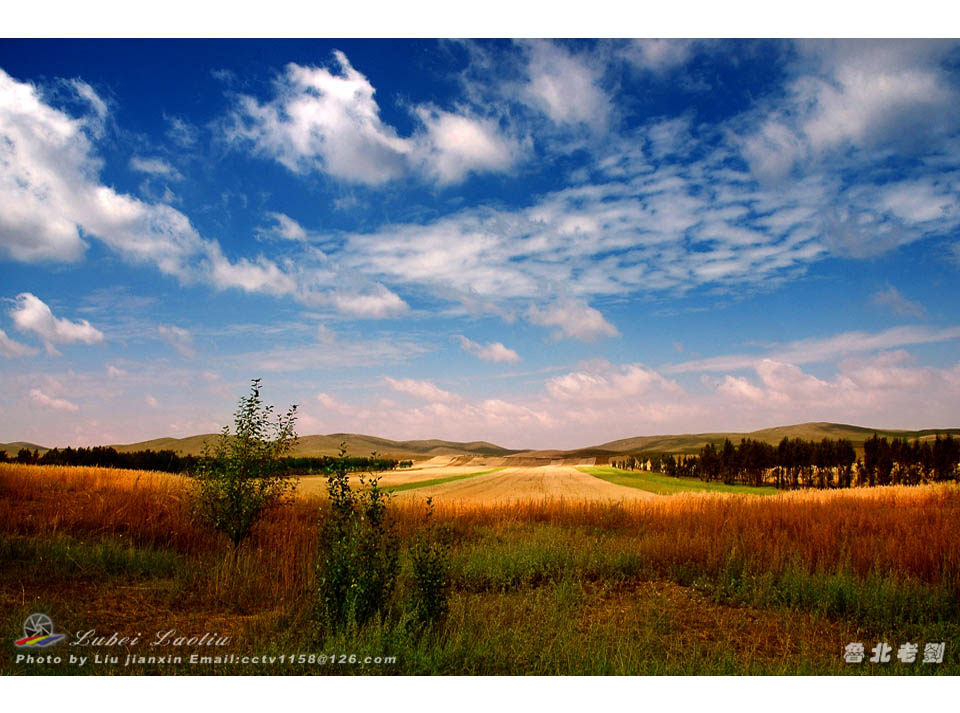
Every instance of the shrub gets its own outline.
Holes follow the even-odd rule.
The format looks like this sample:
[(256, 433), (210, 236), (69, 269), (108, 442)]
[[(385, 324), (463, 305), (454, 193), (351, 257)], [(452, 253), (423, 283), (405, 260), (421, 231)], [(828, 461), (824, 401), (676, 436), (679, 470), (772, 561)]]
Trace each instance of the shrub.
[(360, 476), (360, 487), (355, 490), (350, 487), (345, 446), (341, 443), (339, 455), (328, 476), (329, 510), (320, 518), (317, 573), (317, 602), (319, 619), (329, 630), (338, 631), (350, 624), (362, 625), (375, 615), (385, 613), (395, 587), (399, 568), (399, 544), (395, 518), (388, 508), (390, 495), (379, 487), (379, 478)]
[(434, 624), (441, 621), (446, 617), (449, 607), (448, 599), (451, 585), (450, 562), (450, 533), (448, 527), (436, 525), (433, 521), (434, 512), (432, 498), (427, 499), (427, 527), (416, 534), (410, 549), (414, 587), (412, 594), (412, 610), (417, 621), (422, 624)]
[(260, 379), (253, 379), (250, 396), (242, 397), (234, 416), (235, 432), (232, 436), (226, 426), (214, 444), (205, 444), (203, 453), (192, 474), (196, 481), (195, 504), (200, 517), (228, 536), (236, 547), (246, 537), (265, 511), (285, 500), (293, 492), (296, 482), (288, 476), (284, 458), (298, 439), (294, 431), (296, 404), (274, 420), (273, 406), (264, 406), (260, 396)]

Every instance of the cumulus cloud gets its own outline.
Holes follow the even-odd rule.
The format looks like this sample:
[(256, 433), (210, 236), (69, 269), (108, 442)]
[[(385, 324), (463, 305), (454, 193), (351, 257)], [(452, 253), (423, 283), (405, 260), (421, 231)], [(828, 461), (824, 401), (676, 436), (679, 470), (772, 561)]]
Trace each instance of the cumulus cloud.
[(159, 403), (155, 397), (148, 393), (146, 393), (144, 399), (145, 403), (150, 407), (155, 409), (159, 407)]
[(391, 126), (382, 121), (374, 87), (364, 75), (353, 67), (343, 52), (334, 51), (336, 71), (323, 67), (309, 67), (291, 63), (276, 81), (274, 98), (262, 103), (251, 96), (242, 96), (228, 129), (230, 139), (280, 163), (295, 173), (323, 172), (349, 182), (371, 185), (379, 185), (419, 172), (442, 184), (459, 182), (472, 172), (501, 171), (513, 164), (519, 145), (501, 136), (496, 122), (480, 117), (457, 114), (430, 106), (411, 107), (413, 114), (419, 119), (420, 127), (415, 135), (403, 137)]
[(431, 382), (422, 380), (406, 379), (394, 379), (390, 377), (385, 377), (385, 381), (389, 387), (395, 391), (408, 394), (429, 403), (447, 403), (455, 401), (460, 397), (452, 393), (441, 389)]
[(37, 350), (29, 346), (16, 341), (12, 339), (2, 330), (0, 330), (0, 355), (7, 357), (14, 358), (33, 355), (37, 353)]
[(482, 345), (469, 339), (459, 334), (457, 338), (462, 348), (469, 353), (483, 360), (489, 361), (510, 363), (520, 361), (520, 356), (516, 351), (507, 347), (499, 342), (492, 342)]
[(543, 326), (559, 328), (553, 333), (556, 338), (568, 337), (585, 341), (593, 341), (602, 337), (615, 337), (620, 335), (619, 331), (603, 317), (599, 311), (580, 301), (570, 300), (555, 303), (544, 308), (531, 305), (525, 316), (531, 323)]
[(233, 288), (287, 295), (297, 289), (294, 281), (275, 264), (263, 258), (230, 263), (217, 242), (201, 238), (184, 214), (165, 204), (149, 204), (101, 184), (98, 177), (100, 162), (95, 156), (85, 119), (76, 119), (44, 103), (37, 89), (30, 84), (18, 82), (0, 69), (0, 253), (24, 262), (80, 260), (87, 245), (80, 232), (98, 239), (131, 262), (153, 264), (163, 273), (187, 282), (208, 281), (220, 289)]
[(546, 384), (546, 391), (555, 399), (587, 402), (619, 400), (625, 400), (647, 395), (678, 395), (683, 393), (680, 386), (651, 369), (639, 364), (616, 366), (607, 362), (601, 362), (586, 370), (572, 372), (550, 379)]
[(925, 307), (921, 304), (917, 302), (911, 301), (904, 297), (896, 287), (889, 285), (885, 289), (875, 292), (871, 297), (872, 303), (876, 305), (889, 308), (895, 313), (900, 315), (916, 317), (921, 319), (926, 317), (927, 313)]
[(79, 406), (65, 399), (55, 398), (49, 396), (39, 389), (31, 389), (29, 395), (33, 402), (42, 407), (57, 411), (70, 412), (75, 412), (79, 411)]
[(24, 332), (33, 332), (42, 339), (49, 353), (57, 354), (54, 344), (70, 344), (74, 343), (95, 344), (103, 341), (103, 334), (86, 320), (73, 322), (65, 318), (57, 318), (43, 301), (30, 293), (22, 293), (17, 296), (15, 305), (9, 313), (18, 329)]
[(519, 142), (508, 140), (501, 136), (496, 121), (459, 115), (434, 108), (420, 107), (417, 113), (426, 130), (426, 135), (417, 148), (428, 174), (433, 176), (439, 184), (448, 184), (461, 182), (469, 172), (503, 172), (511, 166), (522, 152)]

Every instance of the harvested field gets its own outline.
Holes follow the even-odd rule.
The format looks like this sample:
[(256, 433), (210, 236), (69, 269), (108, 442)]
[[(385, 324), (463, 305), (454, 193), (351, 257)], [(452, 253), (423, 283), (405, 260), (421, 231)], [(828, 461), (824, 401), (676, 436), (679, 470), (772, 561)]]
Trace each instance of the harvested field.
[[(481, 465), (446, 465), (451, 459), (447, 457), (441, 457), (430, 460), (439, 462), (429, 462), (400, 470), (377, 473), (380, 487), (387, 488), (421, 481), (446, 478), (473, 474), (490, 469)], [(327, 495), (327, 477), (322, 475), (300, 477), (297, 489), (297, 494), (310, 497)], [(355, 474), (350, 477), (351, 486), (359, 486), (360, 474)]]
[[(611, 502), (633, 502), (658, 498), (652, 493), (609, 483), (584, 473), (571, 466), (557, 465), (534, 467), (508, 467), (497, 472), (435, 486), (429, 486), (397, 494), (398, 498), (432, 498), (439, 503), (461, 503), (465, 505), (495, 505), (548, 500)], [(447, 471), (447, 476), (455, 474)]]

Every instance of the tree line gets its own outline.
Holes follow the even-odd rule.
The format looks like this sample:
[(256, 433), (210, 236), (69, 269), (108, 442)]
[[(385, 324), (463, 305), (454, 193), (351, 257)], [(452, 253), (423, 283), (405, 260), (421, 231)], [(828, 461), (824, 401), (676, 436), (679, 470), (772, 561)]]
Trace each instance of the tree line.
[(960, 479), (960, 441), (947, 434), (944, 438), (938, 434), (933, 441), (901, 438), (887, 439), (876, 434), (864, 442), (863, 457), (859, 458), (852, 442), (845, 439), (815, 441), (784, 437), (777, 446), (745, 438), (737, 446), (727, 438), (719, 447), (712, 443), (705, 444), (697, 455), (676, 455), (657, 452), (644, 452), (610, 459), (610, 464), (621, 469), (657, 471), (675, 477), (695, 477), (703, 480), (757, 486), (774, 485), (778, 488), (843, 488), (857, 486), (916, 484)]
[[(113, 447), (96, 446), (75, 448), (70, 447), (50, 449), (41, 455), (38, 450), (20, 449), (15, 457), (11, 458), (5, 451), (0, 451), (0, 462), (40, 465), (108, 467), (113, 468), (156, 471), (172, 473), (192, 473), (199, 462), (199, 456), (179, 454), (172, 450), (144, 450), (128, 452), (119, 452)], [(287, 475), (330, 474), (335, 467), (345, 467), (348, 472), (393, 470), (412, 466), (412, 461), (384, 457), (374, 453), (368, 457), (348, 457), (343, 461), (331, 456), (307, 457), (285, 457), (280, 460), (281, 467)]]

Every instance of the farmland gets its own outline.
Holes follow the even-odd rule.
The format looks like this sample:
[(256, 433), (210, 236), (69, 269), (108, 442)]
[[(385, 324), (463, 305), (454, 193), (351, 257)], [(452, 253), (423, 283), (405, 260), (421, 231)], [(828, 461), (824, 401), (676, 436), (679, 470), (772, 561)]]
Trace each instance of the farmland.
[[(124, 658), (153, 653), (146, 643), (119, 647), (120, 662), (97, 669), (50, 665), (42, 673), (245, 673), (422, 674), (960, 674), (955, 643), (960, 640), (960, 491), (954, 483), (778, 493), (760, 498), (740, 488), (733, 493), (683, 493), (663, 495), (609, 481), (570, 466), (485, 468), (475, 463), (453, 466), (450, 459), (383, 475), (383, 486), (435, 482), (398, 492), (390, 500), (402, 547), (400, 577), (389, 616), (334, 635), (319, 633), (313, 623), (318, 521), (326, 510), (322, 477), (301, 478), (296, 499), (268, 513), (239, 548), (191, 518), (187, 479), (175, 475), (104, 469), (0, 464), (0, 626), (9, 641), (19, 637), (24, 617), (35, 611), (47, 611), (71, 638), (79, 631), (143, 633), (146, 640), (159, 631), (230, 636), (230, 653), (306, 657), (281, 669), (265, 663), (219, 663), (200, 669)], [(424, 529), (426, 497), (435, 502), (434, 520), (450, 530), (450, 613), (437, 628), (417, 632), (404, 623), (403, 602), (413, 584), (406, 544)], [(947, 642), (943, 664), (902, 663), (894, 655), (902, 643)], [(847, 664), (841, 656), (848, 642), (864, 642), (867, 652), (880, 641), (893, 645), (892, 662)], [(309, 654), (397, 657), (392, 664), (310, 664)], [(4, 673), (41, 673), (7, 654), (0, 662)]]

